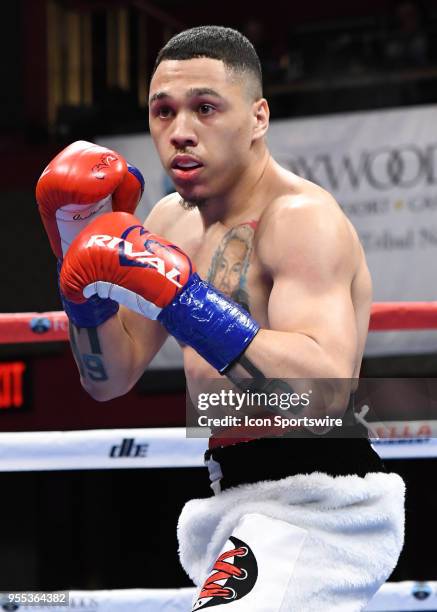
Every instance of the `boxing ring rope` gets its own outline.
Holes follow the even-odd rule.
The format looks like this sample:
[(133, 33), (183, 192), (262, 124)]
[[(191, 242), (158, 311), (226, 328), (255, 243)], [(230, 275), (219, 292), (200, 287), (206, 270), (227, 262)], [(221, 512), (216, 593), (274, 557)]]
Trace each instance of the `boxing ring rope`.
[[(89, 591), (70, 591), (70, 606), (74, 609), (96, 612), (149, 612), (190, 612), (194, 593), (194, 588), (182, 588), (180, 589), (132, 589)], [(437, 611), (437, 582), (418, 583), (411, 581), (407, 581), (400, 583), (386, 583), (375, 595), (364, 612), (392, 612), (420, 610)], [(47, 607), (41, 605), (37, 607), (26, 605), (26, 611), (43, 612), (64, 612), (69, 608), (53, 606)], [(0, 592), (0, 605), (7, 603), (6, 596)], [(8, 608), (3, 605), (3, 610)]]
[[(68, 341), (68, 323), (66, 315), (63, 311), (40, 313), (0, 313), (0, 344), (10, 344), (32, 342)], [(379, 302), (372, 304), (371, 316), (369, 326), (369, 331), (417, 330), (424, 329), (437, 329), (437, 302)]]
[[(206, 438), (187, 438), (185, 428), (126, 429), (47, 432), (12, 432), (0, 433), (0, 471), (25, 471), (95, 469), (201, 467)], [(128, 589), (108, 591), (70, 591), (70, 600), (89, 600), (94, 602), (94, 608), (110, 612), (120, 612), (124, 610), (182, 612), (190, 609), (194, 592), (192, 588), (178, 589)], [(0, 344), (64, 341), (68, 340), (68, 322), (64, 312), (12, 313), (0, 314)], [(373, 304), (369, 328), (373, 332), (383, 331), (437, 329), (437, 302), (389, 302)], [(365, 609), (369, 612), (428, 610), (437, 611), (437, 582), (404, 582), (384, 584)], [(437, 457), (437, 421), (411, 421), (408, 428), (413, 432), (428, 432), (415, 437), (385, 438), (372, 441), (375, 449), (383, 459)], [(28, 610), (48, 610), (60, 612), (65, 608), (26, 606)], [(130, 452), (134, 445), (145, 450), (139, 454)], [(0, 592), (0, 607), (5, 596)], [(391, 423), (395, 430), (400, 423)]]
[[(185, 428), (135, 428), (65, 431), (5, 432), (0, 433), (0, 472), (27, 471), (84, 470), (91, 469), (178, 468), (198, 468), (203, 466), (203, 456), (207, 443), (204, 429), (203, 437), (187, 438)], [(437, 456), (437, 439), (430, 436), (422, 436), (417, 438), (387, 438), (372, 441), (374, 448), (383, 459), (433, 458)], [(437, 421), (424, 421), (418, 426), (423, 427), (425, 422), (437, 432)]]

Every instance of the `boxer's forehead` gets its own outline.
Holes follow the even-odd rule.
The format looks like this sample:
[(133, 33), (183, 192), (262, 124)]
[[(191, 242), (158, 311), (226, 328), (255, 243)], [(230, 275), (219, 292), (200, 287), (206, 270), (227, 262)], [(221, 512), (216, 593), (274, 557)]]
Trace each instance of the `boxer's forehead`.
[(153, 99), (167, 95), (175, 97), (189, 95), (190, 91), (201, 90), (210, 90), (221, 95), (236, 93), (240, 95), (243, 82), (220, 60), (202, 57), (185, 60), (163, 60), (156, 69), (150, 84), (149, 103)]

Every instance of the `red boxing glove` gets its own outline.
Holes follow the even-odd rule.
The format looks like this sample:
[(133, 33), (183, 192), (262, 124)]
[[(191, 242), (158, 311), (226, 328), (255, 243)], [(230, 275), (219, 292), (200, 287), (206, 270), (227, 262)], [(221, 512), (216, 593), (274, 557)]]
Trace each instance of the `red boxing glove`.
[(140, 171), (126, 162), (121, 155), (109, 149), (84, 141), (77, 141), (67, 147), (52, 160), (42, 173), (36, 188), (36, 196), (41, 216), (53, 250), (57, 258), (62, 258), (73, 240), (88, 223), (98, 215), (112, 211), (134, 212), (143, 193), (144, 181)]
[(151, 319), (156, 319), (163, 308), (172, 301), (185, 284), (193, 272), (193, 267), (188, 257), (177, 247), (166, 240), (146, 230), (137, 218), (130, 214), (119, 212), (104, 215), (92, 221), (73, 242), (64, 260), (61, 272), (60, 283), (61, 290), (67, 299), (80, 304), (95, 293), (102, 298), (110, 298)]
[(227, 368), (245, 349), (259, 330), (259, 326), (244, 309), (203, 280), (195, 273), (189, 257), (180, 249), (166, 240), (147, 231), (133, 215), (118, 212), (104, 215), (91, 222), (74, 241), (65, 257), (61, 272), (61, 292), (72, 302), (82, 302), (96, 294), (101, 298), (110, 298), (148, 318), (158, 320), (181, 343), (192, 347), (220, 372), (224, 372)]

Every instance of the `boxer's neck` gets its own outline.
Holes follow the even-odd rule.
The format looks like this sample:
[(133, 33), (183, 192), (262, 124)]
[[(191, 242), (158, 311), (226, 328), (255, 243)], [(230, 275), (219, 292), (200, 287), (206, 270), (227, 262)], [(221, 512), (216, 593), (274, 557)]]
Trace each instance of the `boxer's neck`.
[(268, 203), (267, 195), (271, 188), (271, 175), (274, 170), (274, 162), (266, 147), (264, 152), (256, 162), (248, 164), (245, 171), (234, 185), (223, 194), (216, 198), (211, 198), (199, 209), (205, 228), (218, 222), (231, 226), (243, 218), (257, 218)]

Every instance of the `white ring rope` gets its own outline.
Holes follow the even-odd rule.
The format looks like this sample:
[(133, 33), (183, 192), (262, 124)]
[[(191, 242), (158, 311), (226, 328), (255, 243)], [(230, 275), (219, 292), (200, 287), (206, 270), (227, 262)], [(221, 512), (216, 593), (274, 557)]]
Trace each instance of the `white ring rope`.
[[(70, 603), (70, 608), (51, 606), (26, 606), (26, 610), (30, 612), (63, 612), (72, 608), (87, 612), (143, 612), (186, 612), (191, 609), (192, 600), (195, 592), (195, 588), (184, 588), (180, 589), (133, 589), (90, 591), (70, 591), (69, 595)], [(366, 612), (397, 612), (422, 610), (437, 611), (437, 582), (421, 582), (406, 581), (397, 583), (386, 583), (378, 591), (365, 609)], [(6, 593), (0, 593), (0, 606), (7, 604), (8, 600)]]
[[(207, 438), (186, 438), (186, 430), (182, 428), (137, 428), (133, 429), (116, 429), (36, 432), (0, 432), (0, 471), (22, 471), (96, 469), (201, 467), (203, 463), (203, 455), (207, 445)], [(373, 441), (374, 448), (383, 459), (389, 459), (437, 457), (437, 438), (421, 436), (417, 438), (382, 438)], [(428, 421), (428, 428), (435, 436), (437, 422)]]

